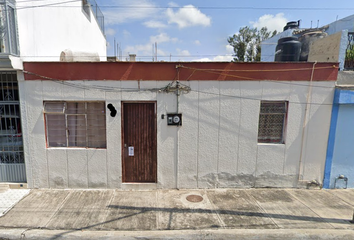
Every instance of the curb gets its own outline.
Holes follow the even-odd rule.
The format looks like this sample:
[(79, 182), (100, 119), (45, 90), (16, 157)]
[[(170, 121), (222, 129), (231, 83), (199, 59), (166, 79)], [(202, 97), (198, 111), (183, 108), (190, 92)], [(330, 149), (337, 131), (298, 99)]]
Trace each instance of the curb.
[(238, 240), (243, 240), (286, 239), (331, 239), (341, 240), (354, 239), (354, 230), (342, 230), (336, 229), (332, 230), (324, 229), (231, 229), (209, 230), (187, 230), (155, 231), (92, 231), (70, 230), (52, 230), (30, 229), (1, 229), (0, 240), (24, 239), (28, 240), (57, 239), (73, 240), (81, 238), (84, 239), (118, 239), (122, 240), (145, 239), (212, 239), (231, 239), (237, 237)]

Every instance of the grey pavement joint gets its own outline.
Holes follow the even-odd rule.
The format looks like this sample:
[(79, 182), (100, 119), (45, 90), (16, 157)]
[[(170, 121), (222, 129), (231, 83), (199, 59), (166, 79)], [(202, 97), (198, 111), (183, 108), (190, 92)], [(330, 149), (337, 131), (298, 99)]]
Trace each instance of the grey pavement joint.
[[(138, 239), (144, 236), (151, 236), (146, 239), (207, 239), (225, 239), (236, 233), (239, 239), (285, 239), (289, 236), (293, 239), (346, 239), (354, 239), (354, 224), (349, 223), (353, 215), (354, 201), (354, 190), (322, 190), (290, 189), (214, 189), (202, 190), (187, 189), (183, 190), (149, 190), (141, 191), (105, 190), (31, 190), (30, 194), (17, 203), (6, 215), (0, 218), (0, 238), (16, 239), (21, 229), (28, 239), (35, 239), (39, 236), (52, 235), (51, 239), (73, 239), (81, 234), (88, 239), (95, 239), (109, 239), (117, 236), (124, 237), (119, 239)], [(197, 195), (202, 197), (200, 202), (189, 202), (186, 197), (190, 195)]]

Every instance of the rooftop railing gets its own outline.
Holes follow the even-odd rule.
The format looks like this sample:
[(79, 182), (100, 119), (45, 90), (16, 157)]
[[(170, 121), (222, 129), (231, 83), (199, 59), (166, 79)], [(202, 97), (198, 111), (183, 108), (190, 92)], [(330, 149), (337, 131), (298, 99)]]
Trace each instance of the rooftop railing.
[(104, 16), (95, 0), (88, 0), (91, 6), (91, 8), (95, 17), (100, 28), (103, 34), (105, 34), (104, 17)]

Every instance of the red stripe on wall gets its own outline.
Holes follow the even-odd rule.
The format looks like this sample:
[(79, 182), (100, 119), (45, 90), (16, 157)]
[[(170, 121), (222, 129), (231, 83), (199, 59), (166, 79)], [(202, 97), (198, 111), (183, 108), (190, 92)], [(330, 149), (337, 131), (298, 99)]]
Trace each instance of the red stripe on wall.
[(70, 63), (64, 62), (24, 62), (25, 80), (126, 80), (165, 80), (169, 81), (174, 80), (217, 80), (221, 81), (236, 80), (245, 81), (262, 80), (301, 81), (310, 81), (313, 67), (315, 67), (313, 81), (333, 81), (337, 80), (338, 68), (338, 63), (323, 63), (295, 62), (268, 62), (246, 63), (205, 62), (106, 62), (74, 62)]

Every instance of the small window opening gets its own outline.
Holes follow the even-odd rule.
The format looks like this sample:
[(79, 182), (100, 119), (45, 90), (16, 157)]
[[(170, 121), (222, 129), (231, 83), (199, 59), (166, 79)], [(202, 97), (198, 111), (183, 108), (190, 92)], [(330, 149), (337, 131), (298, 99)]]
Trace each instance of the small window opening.
[(258, 137), (258, 143), (268, 143), (283, 144), (285, 143), (286, 121), (287, 120), (288, 102), (286, 101), (261, 101), (259, 120)]

